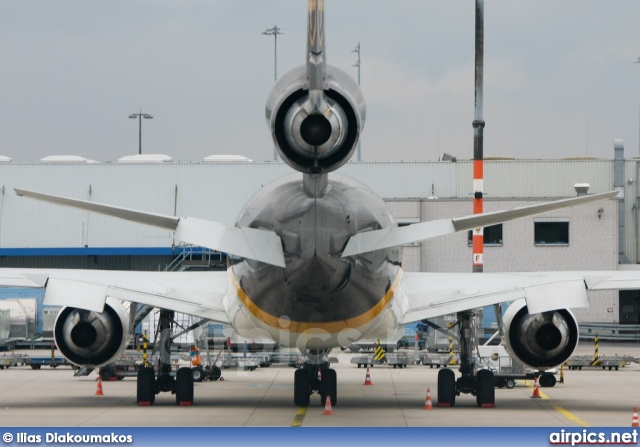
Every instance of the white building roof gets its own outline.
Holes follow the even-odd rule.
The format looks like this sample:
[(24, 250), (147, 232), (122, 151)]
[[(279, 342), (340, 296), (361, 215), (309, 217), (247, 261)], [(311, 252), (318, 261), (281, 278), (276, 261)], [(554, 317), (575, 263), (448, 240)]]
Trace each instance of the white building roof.
[(125, 156), (118, 159), (118, 163), (158, 163), (171, 162), (173, 161), (173, 157), (163, 154), (134, 154), (136, 155)]
[(255, 161), (247, 157), (239, 155), (209, 155), (203, 159), (204, 162), (227, 163), (250, 162)]
[(91, 160), (81, 156), (73, 155), (53, 155), (51, 156), (47, 156), (41, 159), (41, 162), (46, 163), (80, 163), (84, 164), (89, 163), (98, 163), (94, 160)]

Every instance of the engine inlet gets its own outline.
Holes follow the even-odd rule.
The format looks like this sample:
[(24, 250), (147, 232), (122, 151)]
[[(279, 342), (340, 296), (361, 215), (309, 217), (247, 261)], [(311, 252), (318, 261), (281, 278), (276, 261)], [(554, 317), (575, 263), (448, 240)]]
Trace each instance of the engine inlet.
[(331, 124), (327, 118), (320, 114), (313, 114), (306, 117), (302, 122), (300, 129), (301, 136), (306, 143), (312, 146), (320, 146), (327, 142), (331, 136), (332, 130)]

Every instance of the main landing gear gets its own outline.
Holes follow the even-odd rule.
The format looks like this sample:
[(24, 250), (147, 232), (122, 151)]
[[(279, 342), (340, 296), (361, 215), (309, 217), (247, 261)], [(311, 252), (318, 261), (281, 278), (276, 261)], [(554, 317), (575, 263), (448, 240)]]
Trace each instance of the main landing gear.
[(458, 322), (455, 324), (459, 327), (460, 337), (460, 369), (461, 376), (456, 380), (454, 371), (447, 368), (440, 370), (438, 374), (438, 407), (454, 407), (456, 397), (463, 393), (469, 393), (475, 396), (478, 407), (495, 407), (495, 393), (494, 376), (492, 371), (484, 369), (474, 372), (476, 365), (472, 358), (472, 350), (475, 343), (475, 331), (474, 314), (470, 311), (457, 313)]
[(155, 401), (155, 395), (161, 392), (170, 392), (176, 396), (176, 403), (179, 405), (192, 405), (194, 394), (194, 382), (191, 368), (185, 367), (178, 369), (175, 377), (171, 375), (170, 349), (172, 341), (171, 338), (171, 325), (173, 324), (174, 312), (167, 310), (161, 310), (158, 327), (160, 352), (160, 359), (158, 368), (157, 377), (153, 367), (143, 367), (138, 370), (137, 383), (137, 403), (140, 405), (152, 405)]
[(327, 397), (330, 398), (331, 405), (337, 405), (337, 376), (334, 369), (329, 368), (329, 363), (325, 360), (327, 352), (320, 353), (307, 353), (308, 360), (298, 369), (295, 371), (294, 382), (294, 402), (297, 407), (307, 407), (310, 403), (310, 397), (313, 392), (319, 392), (322, 406), (326, 404)]

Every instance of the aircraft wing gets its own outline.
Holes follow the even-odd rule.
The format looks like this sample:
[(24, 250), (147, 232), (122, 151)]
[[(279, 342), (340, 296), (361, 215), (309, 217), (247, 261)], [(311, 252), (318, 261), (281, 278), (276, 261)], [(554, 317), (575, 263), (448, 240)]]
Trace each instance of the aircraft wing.
[(390, 228), (359, 233), (351, 237), (343, 253), (344, 257), (424, 240), (458, 232), (492, 225), (532, 215), (615, 197), (619, 191), (601, 193), (560, 200), (500, 211), (472, 215), (456, 218), (431, 221), (419, 223), (404, 227)]
[(44, 304), (76, 307), (102, 313), (107, 296), (125, 301), (129, 301), (207, 318), (217, 322), (230, 323), (223, 301), (228, 289), (228, 273), (224, 271), (202, 272), (149, 272), (55, 269), (23, 269), (1, 268), (0, 273), (0, 287), (45, 287)]
[(285, 267), (281, 241), (278, 235), (272, 231), (243, 227), (229, 227), (217, 222), (193, 218), (171, 216), (141, 211), (59, 196), (19, 189), (15, 189), (16, 194), (27, 197), (47, 202), (81, 209), (135, 222), (167, 229), (175, 232), (174, 237), (183, 242), (278, 266)]
[(530, 313), (536, 313), (558, 309), (584, 307), (590, 306), (586, 290), (629, 290), (640, 289), (640, 271), (578, 271), (574, 272), (530, 272), (508, 273), (440, 273), (404, 272), (402, 292), (408, 297), (408, 307), (400, 324), (406, 324), (426, 319), (518, 299), (525, 299)]

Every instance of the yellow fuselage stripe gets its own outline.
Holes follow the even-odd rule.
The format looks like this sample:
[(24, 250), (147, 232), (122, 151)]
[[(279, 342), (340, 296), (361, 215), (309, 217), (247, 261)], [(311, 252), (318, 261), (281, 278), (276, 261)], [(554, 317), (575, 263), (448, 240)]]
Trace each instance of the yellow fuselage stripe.
[(242, 303), (251, 313), (254, 317), (268, 325), (275, 328), (295, 333), (302, 333), (310, 329), (320, 329), (332, 333), (337, 333), (344, 329), (360, 327), (371, 321), (381, 313), (391, 301), (401, 281), (403, 269), (399, 269), (396, 277), (392, 285), (384, 296), (377, 304), (367, 311), (355, 317), (340, 321), (323, 323), (321, 322), (300, 322), (290, 321), (288, 327), (283, 327), (280, 323), (281, 320), (279, 316), (275, 316), (264, 311), (250, 299), (240, 286), (232, 271), (229, 270), (231, 279), (236, 291), (236, 293)]

